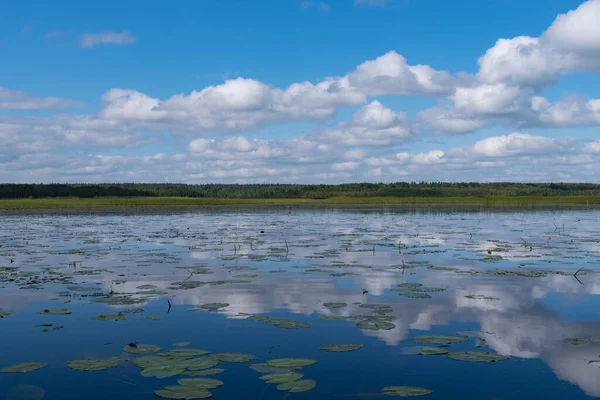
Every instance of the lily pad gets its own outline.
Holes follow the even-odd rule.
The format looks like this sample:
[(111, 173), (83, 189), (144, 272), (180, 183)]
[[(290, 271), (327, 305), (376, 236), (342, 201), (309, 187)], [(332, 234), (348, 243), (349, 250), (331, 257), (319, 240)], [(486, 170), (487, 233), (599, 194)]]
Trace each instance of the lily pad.
[(361, 344), (333, 344), (329, 345), (326, 345), (321, 347), (320, 349), (329, 352), (348, 352), (357, 350), (363, 347), (363, 345)]
[(567, 338), (563, 339), (563, 342), (568, 344), (575, 345), (582, 345), (589, 344), (589, 342), (588, 340), (583, 338), (578, 338), (575, 337), (571, 338)]
[(213, 356), (220, 361), (226, 362), (243, 363), (251, 361), (257, 358), (253, 355), (249, 354), (237, 353), (218, 353)]
[(0, 372), (5, 373), (23, 373), (28, 372), (46, 367), (49, 364), (37, 362), (23, 362), (25, 363), (14, 364), (3, 368)]
[(408, 297), (408, 298), (425, 299), (429, 299), (433, 297), (428, 294), (424, 293), (406, 292), (404, 293), (399, 293), (399, 296)]
[(144, 354), (155, 353), (159, 351), (160, 351), (160, 347), (155, 345), (140, 344), (140, 345), (135, 344), (131, 343), (131, 344), (126, 345), (123, 349), (124, 352), (135, 354)]
[(270, 384), (279, 383), (283, 383), (296, 381), (302, 378), (304, 374), (292, 372), (291, 371), (287, 371), (282, 373), (275, 373), (262, 376), (259, 379), (263, 380)]
[(146, 316), (145, 319), (148, 320), (154, 321), (158, 321), (162, 319), (162, 316)]
[(158, 397), (169, 399), (176, 399), (178, 400), (183, 399), (187, 400), (198, 399), (204, 399), (212, 397), (212, 394), (207, 390), (200, 387), (188, 386), (169, 386), (162, 389), (156, 390), (154, 392)]
[(470, 351), (458, 351), (448, 353), (447, 357), (455, 360), (469, 362), (492, 362), (501, 361), (509, 359), (509, 357), (503, 355), (492, 353), (486, 352)]
[(346, 320), (349, 318), (345, 316), (325, 316), (321, 315), (320, 317), (319, 315), (319, 320), (330, 321), (337, 321)]
[(125, 314), (121, 313), (117, 313), (119, 314), (102, 314), (95, 316), (90, 317), (90, 319), (94, 320), (107, 321), (119, 321), (126, 320)]
[(67, 366), (72, 369), (82, 371), (98, 371), (116, 367), (120, 364), (129, 360), (125, 357), (112, 357), (105, 359), (95, 359), (73, 360), (67, 362)]
[(316, 381), (312, 380), (300, 380), (296, 381), (283, 383), (277, 386), (277, 390), (282, 391), (288, 391), (292, 393), (306, 392), (315, 388), (316, 386)]
[(295, 368), (281, 368), (269, 366), (268, 364), (264, 363), (258, 363), (256, 364), (250, 364), (249, 367), (254, 370), (258, 372), (268, 374), (277, 373), (281, 373), (289, 371)]
[(397, 286), (401, 288), (418, 288), (423, 286), (423, 284), (419, 283), (410, 282), (406, 282), (404, 283), (398, 284)]
[(49, 309), (45, 309), (37, 311), (37, 314), (52, 315), (64, 315), (73, 314), (70, 310), (62, 308), (51, 308)]
[(210, 378), (182, 378), (178, 379), (178, 383), (183, 386), (200, 387), (204, 389), (214, 389), (225, 384), (221, 381), (216, 379)]
[(325, 303), (322, 305), (328, 308), (342, 308), (347, 306), (347, 304), (342, 302), (328, 302), (330, 303)]
[(381, 320), (360, 320), (356, 325), (357, 328), (368, 330), (390, 330), (396, 327), (395, 326), (395, 325), (389, 322)]
[(404, 397), (411, 397), (428, 395), (432, 393), (432, 391), (428, 389), (414, 387), (402, 386), (393, 386), (389, 387), (385, 387), (384, 392), (386, 395)]
[(441, 355), (448, 354), (448, 351), (442, 348), (426, 346), (420, 349), (419, 355)]
[(485, 346), (487, 344), (485, 339), (480, 338), (479, 337), (476, 345), (476, 348), (479, 348)]
[(194, 371), (209, 369), (215, 367), (219, 363), (218, 359), (212, 356), (208, 356), (206, 357), (195, 358), (188, 361), (187, 367), (189, 370)]
[(145, 311), (144, 309), (140, 308), (132, 308), (134, 309), (130, 309), (122, 311), (124, 313), (144, 313)]
[(0, 319), (4, 318), (5, 317), (10, 316), (15, 314), (14, 312), (0, 311)]
[(590, 339), (591, 342), (594, 343), (600, 343), (600, 336), (592, 336)]
[(286, 329), (290, 329), (309, 328), (312, 326), (310, 323), (302, 321), (297, 321), (286, 319), (273, 319), (273, 325), (278, 328)]
[(110, 305), (129, 305), (138, 304), (144, 301), (143, 299), (137, 299), (129, 297), (123, 296), (107, 296), (103, 297), (98, 297), (93, 299), (94, 302), (98, 302), (103, 303)]
[(281, 368), (298, 368), (308, 366), (317, 363), (317, 361), (309, 359), (301, 358), (283, 358), (279, 359), (275, 359), (267, 361), (267, 364), (272, 367)]
[(159, 379), (163, 379), (177, 375), (182, 374), (185, 370), (185, 368), (180, 367), (176, 365), (168, 364), (163, 365), (156, 365), (146, 368), (141, 371), (141, 375), (145, 377), (153, 377)]
[(460, 343), (468, 340), (469, 338), (465, 336), (457, 336), (435, 335), (422, 335), (420, 336), (416, 336), (412, 339), (420, 343), (429, 344), (433, 344), (446, 345)]
[(224, 369), (216, 368), (211, 368), (213, 369), (209, 369), (198, 371), (187, 371), (182, 373), (183, 375), (196, 377), (203, 376), (207, 376), (219, 374), (225, 371)]
[(228, 307), (230, 305), (227, 303), (209, 303), (207, 304), (201, 305), (200, 308), (205, 310), (214, 311), (224, 308)]

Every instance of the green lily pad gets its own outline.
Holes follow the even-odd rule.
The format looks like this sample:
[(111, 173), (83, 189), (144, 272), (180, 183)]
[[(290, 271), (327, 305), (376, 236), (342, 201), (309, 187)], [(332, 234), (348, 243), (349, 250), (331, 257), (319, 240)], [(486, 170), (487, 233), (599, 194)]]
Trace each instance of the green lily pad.
[(157, 287), (157, 286), (149, 284), (144, 284), (146, 285), (142, 285), (135, 287), (138, 289), (143, 290), (147, 290), (156, 289)]
[(486, 352), (470, 351), (458, 351), (448, 353), (447, 357), (455, 360), (469, 362), (492, 362), (501, 361), (509, 359), (509, 357), (503, 355), (492, 353)]
[(420, 283), (413, 283), (405, 282), (407, 283), (402, 283), (397, 285), (398, 287), (403, 288), (412, 288), (412, 289), (421, 287), (424, 285)]
[(419, 355), (441, 355), (446, 354), (449, 352), (443, 348), (426, 346), (419, 351)]
[(393, 386), (389, 387), (385, 387), (384, 392), (386, 395), (404, 397), (411, 397), (428, 395), (432, 393), (432, 391), (427, 389), (414, 387), (402, 386)]
[(5, 317), (10, 316), (15, 314), (15, 312), (0, 311), (0, 319)]
[(321, 347), (320, 349), (329, 352), (348, 352), (357, 350), (363, 347), (363, 345), (361, 344), (333, 344), (329, 345), (326, 345)]
[(390, 330), (396, 327), (394, 324), (381, 320), (360, 320), (356, 325), (357, 328), (368, 330)]
[(256, 364), (250, 364), (249, 367), (254, 370), (258, 372), (267, 374), (278, 373), (282, 373), (287, 372), (294, 369), (295, 368), (282, 368), (269, 366), (268, 364), (264, 363), (258, 363)]
[(228, 307), (230, 305), (227, 303), (209, 303), (207, 304), (201, 305), (200, 308), (206, 310), (215, 311), (224, 308)]
[(422, 335), (420, 336), (416, 336), (412, 339), (420, 343), (429, 344), (433, 344), (446, 345), (460, 343), (468, 340), (469, 338), (465, 336), (457, 336), (435, 335)]
[(575, 337), (571, 338), (567, 338), (563, 339), (563, 342), (568, 344), (575, 345), (582, 345), (589, 344), (589, 342), (588, 340), (583, 338), (578, 338)]
[(286, 319), (273, 319), (273, 325), (278, 328), (286, 329), (290, 329), (309, 328), (312, 326), (310, 323), (302, 321), (297, 321)]
[(485, 339), (480, 338), (479, 337), (476, 345), (476, 348), (479, 348), (485, 346), (487, 343)]
[(138, 304), (144, 301), (143, 299), (137, 299), (125, 296), (106, 296), (104, 297), (98, 297), (93, 299), (92, 301), (97, 302), (104, 303), (110, 305), (129, 305)]
[(296, 381), (302, 378), (304, 374), (292, 372), (291, 371), (287, 371), (282, 373), (275, 373), (262, 376), (259, 379), (263, 380), (270, 384), (279, 383), (283, 383)]
[(391, 306), (387, 304), (362, 304), (358, 307), (372, 310), (376, 312), (381, 312), (385, 313), (390, 312), (393, 310)]
[(322, 305), (328, 308), (342, 308), (347, 306), (347, 304), (342, 302), (328, 302), (330, 303), (325, 303)]
[(399, 296), (407, 297), (409, 298), (424, 299), (428, 299), (432, 298), (432, 296), (428, 294), (424, 293), (404, 292), (406, 293), (399, 293)]
[(590, 339), (591, 342), (594, 343), (600, 343), (600, 336), (592, 336)]
[(3, 368), (0, 372), (5, 373), (23, 373), (28, 372), (46, 367), (49, 364), (37, 362), (23, 362), (25, 363), (14, 364)]
[(146, 368), (141, 371), (141, 375), (145, 377), (153, 377), (159, 379), (163, 379), (177, 375), (182, 374), (186, 369), (175, 365), (167, 364), (165, 365), (156, 365)]
[(224, 369), (216, 368), (211, 368), (213, 369), (209, 369), (197, 371), (187, 371), (181, 374), (183, 374), (183, 375), (196, 377), (203, 376), (207, 376), (219, 374), (225, 371)]
[(210, 378), (182, 378), (178, 379), (178, 383), (183, 386), (200, 387), (204, 389), (214, 389), (225, 384), (221, 381), (216, 379)]
[(70, 310), (62, 308), (51, 308), (49, 309), (45, 309), (37, 311), (37, 314), (52, 315), (64, 315), (73, 314)]
[(277, 386), (277, 390), (282, 391), (288, 391), (292, 393), (306, 392), (315, 388), (316, 386), (316, 381), (312, 380), (300, 380), (296, 381), (283, 383)]
[(145, 319), (148, 320), (154, 321), (158, 321), (162, 319), (162, 316), (146, 316)]
[(120, 364), (129, 360), (125, 357), (111, 357), (106, 359), (95, 359), (73, 360), (67, 362), (67, 366), (72, 369), (82, 371), (98, 371), (116, 367)]
[(201, 356), (209, 354), (211, 352), (201, 349), (187, 348), (183, 348), (181, 349), (173, 349), (167, 352), (166, 354), (170, 356), (191, 356), (189, 357), (196, 356)]
[(390, 289), (391, 291), (398, 292), (411, 292), (416, 293), (435, 292), (441, 292), (446, 290), (444, 288), (426, 287), (416, 287), (412, 288), (400, 287), (398, 288), (394, 288)]
[(218, 353), (213, 356), (220, 361), (226, 362), (243, 363), (251, 361), (257, 358), (253, 355), (249, 354), (237, 353)]
[(130, 309), (122, 311), (124, 313), (144, 313), (145, 311), (144, 309), (140, 308), (132, 308), (134, 309)]
[(209, 369), (215, 367), (219, 363), (218, 359), (212, 356), (208, 356), (206, 357), (194, 358), (188, 362), (187, 368), (192, 371), (202, 370)]
[(252, 321), (256, 321), (266, 323), (270, 323), (272, 322), (272, 318), (267, 316), (261, 315), (253, 315), (246, 318), (246, 320)]
[(71, 291), (81, 292), (94, 291), (98, 291), (101, 289), (97, 287), (92, 287), (74, 286), (68, 286), (67, 289)]
[(120, 313), (116, 314), (101, 314), (96, 316), (92, 316), (89, 318), (93, 320), (108, 321), (121, 321), (126, 320), (126, 318), (124, 314)]
[(283, 358), (279, 359), (275, 359), (267, 361), (267, 364), (272, 367), (281, 368), (298, 368), (308, 366), (317, 363), (317, 361), (309, 359), (301, 358)]
[(207, 390), (200, 387), (187, 386), (169, 386), (162, 389), (156, 390), (154, 392), (156, 395), (162, 398), (179, 400), (183, 399), (187, 400), (198, 399), (204, 399), (212, 397), (212, 394)]
[(345, 316), (325, 316), (321, 315), (320, 317), (319, 315), (319, 320), (330, 321), (337, 321), (346, 320), (349, 318)]
[(155, 353), (159, 351), (160, 351), (160, 347), (155, 345), (151, 345), (143, 344), (137, 345), (137, 344), (133, 346), (131, 344), (127, 344), (123, 349), (124, 352), (135, 354), (144, 354)]

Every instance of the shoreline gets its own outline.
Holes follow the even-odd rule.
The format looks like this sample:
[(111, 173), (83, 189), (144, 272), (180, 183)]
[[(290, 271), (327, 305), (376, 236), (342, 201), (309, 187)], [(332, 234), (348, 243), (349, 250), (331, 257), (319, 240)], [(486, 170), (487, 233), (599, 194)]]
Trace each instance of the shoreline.
[(416, 207), (439, 206), (449, 206), (462, 207), (467, 206), (484, 207), (508, 207), (525, 208), (548, 207), (576, 207), (587, 206), (600, 207), (600, 196), (491, 196), (489, 197), (335, 197), (324, 199), (292, 198), (261, 198), (253, 199), (231, 198), (196, 198), (174, 197), (108, 197), (86, 198), (42, 198), (0, 199), (0, 210), (5, 211), (84, 210), (149, 209), (197, 208), (233, 206), (237, 207), (278, 206), (326, 207), (355, 206), (407, 206)]

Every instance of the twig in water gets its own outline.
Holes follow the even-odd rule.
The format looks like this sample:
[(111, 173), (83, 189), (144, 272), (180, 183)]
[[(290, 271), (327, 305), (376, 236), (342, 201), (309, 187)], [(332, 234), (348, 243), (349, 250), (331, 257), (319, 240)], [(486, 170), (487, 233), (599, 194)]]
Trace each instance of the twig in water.
[(167, 313), (169, 313), (171, 309), (172, 306), (169, 300), (167, 300), (168, 302), (168, 308)]
[(289, 253), (289, 247), (287, 241), (288, 240), (285, 240), (286, 248), (286, 259)]
[(579, 271), (578, 269), (574, 275), (573, 275), (578, 282), (583, 285), (583, 281), (582, 283), (577, 276), (579, 272), (583, 269), (583, 267), (579, 269)]

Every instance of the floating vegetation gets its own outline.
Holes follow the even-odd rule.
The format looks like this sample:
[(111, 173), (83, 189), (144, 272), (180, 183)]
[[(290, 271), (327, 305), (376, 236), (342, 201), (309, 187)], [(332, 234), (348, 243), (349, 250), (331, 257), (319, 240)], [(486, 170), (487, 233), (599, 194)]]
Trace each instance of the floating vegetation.
[(5, 373), (24, 373), (32, 371), (46, 367), (49, 364), (38, 362), (26, 362), (22, 363), (14, 364), (3, 368), (0, 372)]
[(316, 380), (299, 380), (297, 381), (283, 383), (277, 386), (277, 390), (282, 391), (288, 391), (292, 393), (306, 392), (315, 388), (316, 386)]
[(94, 302), (98, 302), (103, 303), (110, 305), (120, 306), (121, 305), (130, 305), (142, 303), (145, 300), (141, 299), (137, 299), (129, 297), (121, 296), (107, 296), (103, 297), (97, 297), (93, 299)]
[(481, 338), (478, 338), (476, 345), (476, 348), (479, 348), (485, 346), (487, 344), (485, 339)]
[(145, 318), (146, 320), (157, 321), (162, 319), (162, 316), (154, 315), (156, 316), (146, 316)]
[(291, 370), (295, 368), (293, 367), (289, 368), (281, 367), (273, 367), (266, 363), (258, 363), (256, 364), (250, 364), (249, 367), (253, 370), (258, 372), (267, 374), (278, 373), (286, 372)]
[(443, 348), (438, 347), (434, 347), (426, 346), (421, 348), (418, 354), (421, 355), (441, 355), (448, 354), (448, 351)]
[(181, 342), (173, 343), (172, 346), (177, 347), (184, 347), (190, 345), (190, 342), (188, 341), (184, 341), (186, 342)]
[(371, 316), (360, 316), (360, 320), (356, 325), (357, 328), (368, 330), (390, 330), (396, 327), (395, 325), (387, 320), (387, 319), (383, 317)]
[(210, 378), (182, 378), (177, 381), (180, 385), (185, 386), (189, 386), (206, 389), (212, 389), (225, 385), (221, 380)]
[(433, 297), (425, 293), (403, 292), (405, 293), (399, 293), (399, 296), (402, 296), (410, 298), (425, 299), (430, 299)]
[(219, 363), (219, 359), (213, 356), (209, 356), (205, 357), (195, 358), (186, 363), (187, 370), (194, 371), (210, 369), (214, 367)]
[(301, 358), (283, 358), (279, 359), (275, 359), (267, 361), (267, 365), (271, 367), (282, 368), (299, 368), (309, 366), (317, 363), (317, 361), (309, 359)]
[(325, 316), (321, 315), (320, 317), (319, 315), (319, 320), (332, 321), (337, 321), (346, 320), (349, 318), (345, 316)]
[(267, 316), (261, 315), (254, 315), (246, 318), (248, 320), (252, 321), (256, 321), (264, 323), (269, 323), (273, 325), (278, 328), (286, 329), (290, 329), (309, 328), (312, 326), (310, 323), (302, 321), (297, 321), (285, 318), (272, 318)]
[(219, 374), (225, 371), (224, 369), (216, 368), (210, 368), (212, 369), (208, 369), (196, 371), (197, 370), (187, 371), (182, 373), (183, 375), (196, 377), (203, 376), (207, 376)]
[(66, 315), (71, 314), (73, 313), (69, 310), (64, 308), (51, 308), (47, 309), (39, 310), (38, 309), (37, 314), (50, 315)]
[(589, 344), (589, 340), (582, 338), (573, 337), (571, 338), (567, 338), (563, 339), (563, 342), (568, 344), (575, 345), (584, 345)]
[(144, 313), (145, 311), (144, 309), (140, 308), (132, 308), (134, 309), (130, 309), (122, 311), (122, 313), (134, 313), (132, 314), (140, 313)]
[(169, 399), (184, 399), (188, 400), (195, 399), (204, 399), (212, 397), (212, 394), (207, 390), (201, 387), (189, 386), (168, 386), (161, 389), (153, 391), (158, 397)]
[(10, 316), (15, 314), (15, 312), (0, 311), (0, 319), (1, 319), (5, 317)]
[(90, 318), (91, 320), (108, 321), (121, 321), (126, 320), (126, 318), (124, 314), (120, 312), (117, 314), (102, 314), (95, 316), (91, 316)]
[(448, 353), (447, 357), (455, 360), (469, 362), (492, 362), (501, 361), (509, 359), (509, 357), (503, 355), (492, 353), (486, 352), (470, 351), (458, 351)]
[(434, 392), (430, 391), (432, 390), (421, 388), (416, 387), (400, 386), (393, 386), (389, 387), (384, 387), (384, 394), (391, 396), (408, 397), (421, 396), (428, 395)]
[(86, 292), (97, 291), (101, 290), (101, 289), (97, 287), (93, 287), (73, 286), (67, 286), (66, 289), (77, 292)]
[(160, 347), (155, 345), (139, 344), (131, 343), (127, 345), (123, 348), (124, 353), (125, 352), (135, 354), (144, 354), (155, 353), (159, 351), (160, 351)]
[(499, 298), (495, 297), (488, 296), (482, 295), (466, 295), (465, 298), (473, 299), (478, 300), (490, 300), (488, 301), (495, 300), (500, 300)]
[(287, 371), (280, 373), (274, 373), (262, 376), (259, 379), (263, 380), (270, 384), (280, 383), (284, 383), (296, 381), (302, 378), (304, 374), (292, 372), (293, 371)]
[(173, 349), (164, 354), (167, 356), (172, 357), (187, 357), (202, 356), (210, 353), (211, 352), (201, 349), (188, 348), (184, 348), (182, 349)]
[(329, 345), (326, 345), (321, 347), (320, 349), (329, 352), (349, 352), (357, 350), (363, 347), (363, 345), (361, 344), (333, 344)]
[(324, 303), (323, 306), (334, 309), (337, 308), (342, 308), (347, 306), (347, 304), (342, 302), (330, 302), (328, 303)]
[(95, 359), (73, 360), (67, 362), (67, 366), (72, 369), (80, 371), (98, 371), (116, 367), (120, 364), (128, 361), (128, 358), (124, 357), (112, 357), (105, 359)]
[(213, 355), (217, 360), (225, 362), (239, 363), (243, 363), (251, 361), (256, 359), (255, 355), (240, 353), (218, 353)]
[(200, 308), (206, 310), (215, 311), (224, 308), (228, 307), (230, 305), (227, 303), (209, 303), (207, 304), (201, 305)]
[(467, 341), (469, 338), (465, 336), (457, 336), (435, 335), (422, 335), (413, 337), (413, 340), (420, 343), (430, 344), (447, 345), (459, 343)]

